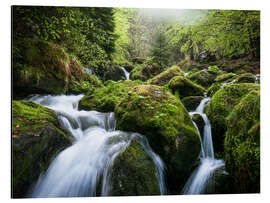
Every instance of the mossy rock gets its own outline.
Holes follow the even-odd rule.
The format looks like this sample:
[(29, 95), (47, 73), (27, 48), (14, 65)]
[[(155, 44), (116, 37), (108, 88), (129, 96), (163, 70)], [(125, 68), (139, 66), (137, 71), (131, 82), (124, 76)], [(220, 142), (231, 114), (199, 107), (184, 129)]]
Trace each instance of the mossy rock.
[(239, 75), (236, 80), (237, 83), (255, 83), (255, 79), (256, 79), (254, 75), (251, 73), (245, 73), (240, 75)]
[(77, 93), (81, 90), (87, 92), (88, 87), (101, 85), (97, 78), (94, 78), (83, 71), (83, 69), (77, 60), (69, 56), (59, 45), (42, 40), (24, 38), (23, 40), (15, 40), (13, 47), (13, 65), (12, 69), (13, 73), (13, 97), (20, 99), (32, 94), (54, 94)]
[(199, 105), (201, 101), (204, 97), (202, 96), (187, 96), (189, 97), (185, 97), (182, 99), (181, 100), (185, 107), (189, 112), (192, 111), (194, 111)]
[(170, 80), (170, 81), (168, 85), (169, 89), (171, 89), (173, 93), (179, 92), (178, 93), (180, 98), (188, 97), (189, 96), (204, 96), (204, 88), (194, 83), (185, 77), (181, 76), (177, 76)]
[(203, 137), (205, 123), (201, 115), (199, 114), (193, 114), (192, 119), (196, 124), (200, 132), (201, 137)]
[(183, 76), (184, 73), (183, 72), (179, 67), (174, 65), (175, 66), (173, 66), (165, 71), (164, 71), (153, 78), (149, 81), (149, 84), (161, 86), (166, 85), (173, 77), (178, 76)]
[(130, 79), (133, 80), (138, 80), (145, 81), (159, 74), (160, 72), (160, 66), (156, 63), (151, 63), (153, 64), (149, 64), (137, 65), (130, 73)]
[(227, 73), (217, 76), (217, 79), (216, 77), (215, 82), (219, 82), (217, 83), (224, 82), (229, 82), (236, 78), (238, 76), (234, 73)]
[(57, 153), (66, 147), (70, 146), (73, 138), (67, 136), (65, 132), (61, 128), (57, 118), (54, 112), (38, 104), (25, 101), (13, 101), (12, 104), (12, 197), (17, 198), (24, 198), (29, 189), (37, 180), (41, 172), (45, 172), (48, 166)]
[(159, 86), (149, 85), (139, 85), (130, 90), (128, 94), (115, 108), (115, 115), (117, 122), (117, 129), (141, 133), (146, 136), (152, 149), (161, 156), (167, 167), (167, 178), (168, 184), (171, 190), (179, 190), (183, 185), (192, 171), (194, 166), (197, 162), (198, 155), (200, 151), (200, 140), (196, 130), (188, 113), (181, 102), (169, 92)]
[(222, 84), (224, 83), (213, 83), (207, 90), (207, 96), (212, 97), (218, 90), (222, 88)]
[(71, 81), (69, 84), (68, 90), (67, 93), (70, 94), (77, 94), (75, 95), (81, 94), (85, 94), (92, 91), (94, 90), (92, 89), (99, 88), (103, 87), (103, 83), (101, 81), (97, 76), (91, 74), (87, 74), (85, 75), (87, 76), (80, 80), (76, 80), (76, 79), (72, 77)]
[(203, 86), (201, 87), (207, 88), (211, 86), (211, 85), (215, 80), (217, 76), (217, 72), (208, 70), (203, 70), (199, 71), (193, 74), (189, 75), (188, 76), (187, 78), (197, 84)]
[(140, 144), (135, 141), (132, 141), (131, 145), (123, 152), (117, 157), (113, 165), (111, 172), (111, 190), (109, 195), (116, 196), (129, 196), (156, 195), (160, 195), (160, 192), (157, 178), (155, 165), (151, 158), (145, 153)]
[(216, 92), (213, 96), (208, 106), (206, 106), (205, 111), (205, 112), (209, 119), (211, 124), (213, 144), (214, 144), (215, 151), (220, 152), (222, 152), (224, 148), (223, 146), (224, 142), (224, 136), (227, 129), (227, 125), (226, 118), (232, 110), (236, 104), (237, 105), (240, 102), (241, 98), (251, 91), (254, 90), (259, 90), (260, 86), (256, 84), (246, 83), (243, 83), (239, 84), (233, 84), (225, 86)]
[(124, 72), (119, 65), (112, 64), (104, 74), (103, 79), (103, 81), (113, 80), (114, 81), (125, 80), (125, 74)]
[(63, 49), (58, 45), (48, 42), (40, 40), (25, 39), (22, 41), (14, 41), (14, 47), (12, 47), (16, 50), (16, 54), (14, 54), (13, 63), (13, 82), (14, 86), (13, 89), (15, 97), (18, 95), (22, 95), (25, 96), (32, 93), (45, 93), (56, 94), (65, 93), (68, 87), (68, 82), (70, 75), (70, 71), (68, 66), (69, 58)]
[(133, 81), (127, 80), (129, 81), (117, 81), (119, 82), (110, 81), (106, 82), (104, 87), (98, 88), (93, 89), (79, 101), (79, 107), (78, 105), (79, 110), (95, 110), (101, 112), (113, 112), (115, 108), (115, 107), (121, 100), (121, 99), (127, 95), (130, 89), (140, 84), (142, 84), (142, 82), (138, 81)]
[(249, 93), (241, 99), (241, 100), (232, 110), (227, 118), (228, 122), (228, 128), (225, 137), (225, 159), (227, 171), (233, 176), (235, 189), (240, 193), (260, 193), (260, 90), (254, 90)]

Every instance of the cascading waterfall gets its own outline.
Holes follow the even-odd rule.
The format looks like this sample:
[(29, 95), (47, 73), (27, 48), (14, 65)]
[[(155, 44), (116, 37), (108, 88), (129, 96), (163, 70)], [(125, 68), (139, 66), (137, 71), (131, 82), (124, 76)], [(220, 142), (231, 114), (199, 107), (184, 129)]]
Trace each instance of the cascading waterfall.
[(114, 117), (114, 113), (102, 113), (94, 111), (78, 111), (78, 102), (84, 95), (72, 96), (52, 96), (35, 96), (29, 99), (29, 101), (40, 103), (42, 105), (53, 110), (57, 113), (60, 122), (63, 127), (74, 136), (75, 140), (73, 145), (62, 151), (53, 161), (45, 173), (41, 174), (31, 194), (31, 197), (72, 197), (97, 196), (97, 185), (101, 183), (101, 196), (108, 196), (110, 193), (110, 170), (113, 165), (115, 158), (128, 147), (133, 140), (138, 142), (153, 161), (156, 167), (156, 174), (159, 185), (161, 195), (166, 194), (163, 171), (164, 171), (164, 164), (158, 155), (153, 152), (147, 140), (143, 135), (136, 133), (129, 133), (115, 130), (116, 122)]
[[(212, 185), (212, 176), (215, 170), (223, 166), (224, 166), (224, 161), (215, 159), (214, 154), (211, 131), (211, 126), (209, 121), (207, 117), (203, 112), (205, 107), (208, 103), (210, 100), (209, 96), (208, 98), (203, 99), (195, 111), (191, 112), (190, 113), (191, 117), (195, 114), (199, 114), (203, 119), (205, 124), (204, 127), (203, 138), (201, 138), (202, 144), (200, 156), (200, 164), (197, 169), (195, 169), (185, 185), (182, 191), (182, 194), (200, 194), (204, 192), (207, 186), (208, 185)], [(201, 136), (197, 126), (195, 122), (194, 123), (194, 124), (200, 136)]]
[(123, 67), (121, 67), (121, 68), (124, 72), (126, 80), (129, 80), (130, 73)]
[(84, 70), (88, 73), (94, 75), (95, 74), (93, 70), (94, 69), (84, 67)]

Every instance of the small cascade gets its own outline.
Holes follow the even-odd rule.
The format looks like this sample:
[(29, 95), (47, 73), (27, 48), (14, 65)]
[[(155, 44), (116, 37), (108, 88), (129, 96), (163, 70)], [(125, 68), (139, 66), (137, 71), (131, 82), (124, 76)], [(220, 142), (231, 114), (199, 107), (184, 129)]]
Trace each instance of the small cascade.
[(84, 67), (83, 69), (88, 73), (94, 75), (95, 75), (94, 71), (90, 68), (88, 68)]
[(184, 76), (187, 76), (188, 74), (188, 72), (184, 72)]
[(97, 195), (97, 187), (101, 185), (101, 196), (109, 196), (111, 188), (110, 179), (110, 172), (116, 158), (122, 152), (134, 141), (138, 142), (146, 153), (153, 161), (156, 167), (156, 174), (159, 185), (161, 195), (166, 194), (166, 189), (164, 181), (164, 164), (158, 155), (153, 152), (145, 136), (137, 133), (129, 133), (115, 130), (116, 122), (114, 117), (114, 113), (102, 113), (94, 111), (78, 111), (78, 102), (84, 95), (72, 96), (49, 96), (35, 96), (29, 99), (29, 101), (36, 102), (55, 111), (63, 128), (64, 128), (74, 136), (75, 140), (71, 146), (64, 150), (54, 159), (45, 173), (41, 174), (31, 194), (31, 197), (84, 197)]
[(260, 82), (260, 74), (256, 74), (255, 77), (255, 84), (259, 84)]
[(225, 86), (232, 84), (236, 82), (236, 80), (233, 80), (229, 82), (224, 82), (221, 87), (222, 88)]
[(130, 73), (123, 67), (121, 67), (121, 68), (124, 72), (126, 80), (129, 80)]
[[(207, 185), (211, 185), (213, 180), (212, 179), (213, 174), (215, 170), (223, 166), (224, 166), (224, 161), (215, 159), (214, 154), (213, 144), (212, 141), (211, 126), (206, 114), (203, 113), (205, 106), (209, 103), (210, 99), (209, 97), (206, 98), (204, 98), (194, 112), (190, 112), (191, 117), (196, 114), (199, 114), (203, 119), (205, 124), (204, 126), (203, 137), (201, 137), (201, 144), (200, 161), (200, 165), (194, 171), (188, 180), (184, 187), (182, 191), (182, 194), (199, 194), (203, 193), (206, 189)], [(195, 122), (194, 121), (195, 128), (196, 126), (197, 131), (200, 136), (200, 132)]]

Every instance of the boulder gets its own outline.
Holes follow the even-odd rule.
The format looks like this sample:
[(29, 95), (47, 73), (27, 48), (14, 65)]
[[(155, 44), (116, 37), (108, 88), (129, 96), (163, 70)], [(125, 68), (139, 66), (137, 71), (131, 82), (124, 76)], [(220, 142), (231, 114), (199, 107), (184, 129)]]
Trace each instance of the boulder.
[(171, 79), (176, 76), (183, 76), (184, 73), (183, 72), (178, 66), (172, 66), (172, 67), (161, 73), (157, 75), (149, 81), (149, 84), (161, 86), (168, 84)]
[(114, 80), (112, 81), (125, 80), (125, 74), (124, 72), (119, 65), (112, 64), (104, 74), (103, 79), (103, 81)]
[(188, 178), (194, 167), (197, 163), (198, 157), (200, 150), (200, 139), (189, 115), (180, 100), (179, 100), (163, 88), (152, 85), (140, 85), (131, 89), (126, 97), (122, 99), (120, 103), (115, 108), (115, 115), (117, 122), (116, 128), (121, 130), (141, 133), (146, 136), (152, 149), (162, 158), (166, 165), (167, 169), (167, 180), (170, 191), (176, 191), (180, 189)]
[(185, 77), (181, 76), (177, 76), (170, 80), (170, 81), (168, 85), (169, 89), (171, 89), (174, 94), (177, 92), (179, 95), (179, 96), (181, 99), (185, 97), (192, 96), (204, 96), (204, 88), (194, 83)]
[(253, 90), (244, 96), (232, 110), (227, 118), (228, 122), (228, 126), (227, 131), (225, 137), (225, 158), (226, 168), (229, 173), (233, 176), (234, 182), (234, 187), (238, 193), (260, 193), (260, 90)]
[(116, 196), (129, 196), (156, 195), (160, 195), (160, 192), (157, 178), (155, 165), (151, 158), (145, 153), (140, 144), (135, 141), (132, 141), (131, 145), (123, 152), (119, 155), (117, 157), (113, 165), (110, 176), (111, 178), (110, 182), (111, 186), (111, 190), (109, 195)]
[(92, 89), (92, 91), (89, 91), (79, 102), (79, 107), (78, 105), (79, 110), (95, 110), (101, 112), (113, 112), (115, 107), (120, 101), (123, 97), (125, 97), (130, 89), (142, 83), (139, 81), (132, 81), (128, 80), (128, 81), (124, 80), (126, 81), (120, 81), (116, 82), (112, 81), (108, 81), (106, 82), (104, 87)]
[(256, 77), (251, 73), (245, 73), (240, 75), (239, 75), (236, 80), (237, 83), (255, 83)]
[(194, 111), (199, 105), (201, 101), (204, 97), (202, 96), (187, 96), (189, 97), (185, 97), (182, 99), (181, 100), (185, 107), (189, 112), (192, 111)]
[(235, 73), (225, 73), (216, 77), (215, 82), (221, 83), (222, 82), (229, 82), (235, 79), (237, 76)]
[(56, 115), (54, 112), (38, 104), (25, 101), (12, 101), (12, 198), (24, 198), (30, 188), (38, 179), (41, 172), (45, 172), (50, 163), (57, 154), (66, 147), (70, 146), (73, 139), (72, 137), (68, 137), (66, 133), (61, 128)]
[(157, 63), (153, 63), (151, 64), (145, 64), (137, 66), (131, 71), (130, 75), (130, 79), (133, 80), (138, 80), (145, 81), (159, 74), (160, 72), (160, 67)]
[(213, 144), (216, 152), (222, 152), (224, 149), (223, 145), (224, 143), (225, 133), (227, 129), (227, 123), (226, 118), (232, 110), (236, 104), (237, 105), (240, 102), (241, 98), (251, 91), (253, 90), (257, 90), (261, 87), (260, 86), (256, 84), (247, 83), (244, 83), (240, 84), (233, 84), (225, 86), (216, 92), (213, 96), (209, 104), (205, 107), (205, 112), (209, 119), (211, 124)]
[(211, 86), (211, 85), (215, 80), (217, 76), (217, 72), (208, 70), (202, 70), (200, 71), (199, 71), (193, 74), (187, 76), (187, 78), (195, 83), (200, 85), (205, 88), (207, 88)]

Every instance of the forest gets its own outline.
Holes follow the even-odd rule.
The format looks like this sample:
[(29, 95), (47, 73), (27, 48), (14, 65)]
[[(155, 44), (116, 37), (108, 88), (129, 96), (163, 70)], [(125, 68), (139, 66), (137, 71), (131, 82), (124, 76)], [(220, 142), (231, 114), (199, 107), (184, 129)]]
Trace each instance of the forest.
[(17, 6), (12, 6), (12, 126), (11, 133), (12, 163), (12, 198), (70, 197), (170, 195), (212, 194), (260, 193), (260, 10), (194, 10), (92, 7)]

